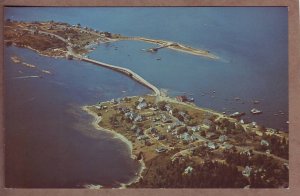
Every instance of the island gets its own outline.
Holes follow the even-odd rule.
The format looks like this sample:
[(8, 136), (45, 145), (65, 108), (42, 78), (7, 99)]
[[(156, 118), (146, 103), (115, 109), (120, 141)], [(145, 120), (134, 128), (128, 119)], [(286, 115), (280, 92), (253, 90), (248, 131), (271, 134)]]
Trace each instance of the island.
[[(289, 170), (288, 159), (288, 132), (265, 127), (254, 122), (245, 122), (242, 118), (242, 114), (228, 115), (196, 106), (191, 99), (184, 96), (179, 96), (175, 98), (169, 97), (162, 92), (156, 87), (131, 70), (126, 68), (97, 61), (89, 58), (87, 54), (99, 44), (126, 40), (141, 41), (159, 45), (155, 47), (143, 50), (154, 53), (161, 49), (166, 48), (215, 60), (220, 58), (206, 50), (198, 49), (175, 42), (138, 37), (132, 37), (100, 31), (85, 27), (80, 24), (72, 25), (65, 23), (51, 21), (41, 22), (29, 22), (13, 21), (9, 19), (5, 21), (4, 30), (5, 44), (32, 49), (42, 55), (58, 58), (81, 60), (114, 70), (125, 75), (152, 90), (153, 94), (117, 98), (90, 106), (84, 106), (83, 110), (95, 117), (93, 124), (98, 130), (110, 132), (115, 135), (126, 143), (133, 159), (141, 162), (141, 168), (132, 181), (123, 186), (130, 188), (268, 188), (288, 187)], [(31, 68), (36, 66), (24, 63), (15, 55), (11, 60)], [(40, 70), (49, 74), (46, 70)]]

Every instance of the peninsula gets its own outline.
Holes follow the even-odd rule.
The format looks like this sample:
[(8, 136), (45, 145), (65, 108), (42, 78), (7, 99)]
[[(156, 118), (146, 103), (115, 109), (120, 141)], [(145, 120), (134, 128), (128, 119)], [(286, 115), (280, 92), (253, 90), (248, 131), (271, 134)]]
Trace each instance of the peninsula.
[(221, 187), (226, 188), (230, 187), (240, 188), (249, 187), (253, 188), (266, 187), (288, 187), (288, 133), (270, 128), (266, 128), (255, 123), (246, 123), (235, 118), (206, 109), (200, 108), (192, 104), (165, 97), (158, 101), (157, 96), (147, 95), (143, 96), (119, 98), (89, 106), (83, 108), (96, 118), (96, 128), (124, 136), (127, 140), (134, 159), (144, 162), (144, 167), (133, 182), (127, 187), (135, 188), (140, 187), (155, 188), (212, 188)]
[[(161, 49), (165, 48), (213, 59), (218, 59), (218, 57), (205, 50), (197, 49), (174, 42), (137, 37), (128, 37), (108, 32), (101, 32), (87, 27), (83, 27), (79, 24), (73, 25), (51, 21), (47, 22), (22, 22), (6, 20), (4, 28), (5, 45), (12, 45), (29, 48), (36, 51), (40, 54), (55, 57), (64, 57), (81, 60), (105, 67), (124, 74), (152, 90), (154, 94), (141, 96), (117, 98), (106, 102), (101, 102), (92, 106), (84, 106), (83, 109), (95, 117), (94, 124), (96, 128), (113, 133), (127, 143), (134, 159), (142, 163), (141, 170), (132, 181), (124, 186), (132, 188), (261, 188), (288, 187), (288, 133), (259, 125), (254, 122), (244, 122), (240, 116), (232, 117), (208, 109), (200, 108), (180, 97), (174, 98), (167, 97), (156, 87), (131, 70), (91, 59), (86, 56), (95, 45), (107, 42), (127, 40), (140, 41), (156, 44), (159, 46), (144, 50), (150, 52), (156, 52)], [(13, 61), (20, 62), (18, 58), (14, 56)]]
[(183, 52), (212, 59), (218, 59), (218, 56), (215, 55), (206, 50), (198, 49), (175, 42), (163, 40), (152, 39), (141, 37), (132, 37), (115, 34), (108, 32), (95, 30), (91, 28), (81, 26), (80, 24), (72, 25), (65, 23), (51, 21), (45, 22), (26, 22), (12, 21), (8, 19), (5, 21), (4, 28), (4, 32), (5, 42), (7, 45), (14, 44), (17, 46), (30, 48), (36, 50), (41, 54), (51, 56), (63, 57), (67, 55), (70, 47), (77, 54), (83, 55), (88, 53), (92, 47), (96, 44), (108, 42), (112, 42), (125, 40), (140, 41), (158, 45), (158, 47), (148, 48), (150, 49), (144, 49), (149, 52), (156, 52), (160, 49), (167, 48), (181, 52)]

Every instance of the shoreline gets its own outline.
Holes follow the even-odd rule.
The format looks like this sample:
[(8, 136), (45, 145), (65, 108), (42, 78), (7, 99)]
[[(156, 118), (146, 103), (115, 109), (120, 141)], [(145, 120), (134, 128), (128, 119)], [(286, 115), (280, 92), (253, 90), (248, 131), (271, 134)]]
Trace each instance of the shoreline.
[[(221, 58), (213, 54), (206, 50), (195, 48), (181, 44), (176, 42), (164, 40), (160, 40), (142, 37), (122, 37), (124, 38), (119, 38), (118, 41), (123, 41), (121, 40), (128, 41), (139, 41), (147, 43), (156, 44), (160, 46), (161, 47), (163, 47), (180, 52), (190, 54), (192, 55), (205, 57), (210, 59), (217, 60)], [(171, 45), (174, 44), (176, 45)]]
[[(113, 135), (114, 137), (112, 138), (116, 138), (119, 139), (126, 144), (130, 152), (130, 158), (134, 160), (136, 160), (137, 154), (136, 156), (133, 152), (133, 145), (126, 137), (121, 134), (116, 132), (117, 131), (110, 130), (102, 127), (98, 124), (101, 122), (102, 118), (100, 117), (95, 113), (89, 109), (87, 108), (91, 106), (82, 106), (81, 109), (86, 112), (94, 118), (92, 122), (93, 127), (98, 130), (107, 132)], [(142, 174), (144, 170), (145, 169), (146, 169), (145, 163), (143, 159), (137, 161), (140, 163), (140, 167), (138, 172), (137, 170), (137, 174), (139, 175), (134, 176), (129, 182), (125, 183), (120, 183), (120, 187), (117, 188), (119, 189), (123, 189), (132, 184), (139, 182), (140, 179), (143, 178)]]
[[(176, 135), (181, 137), (174, 137), (172, 133), (166, 130), (166, 122), (160, 121), (154, 125), (152, 122), (153, 116), (164, 115), (168, 115), (161, 109), (144, 118), (144, 123), (137, 125), (143, 130), (142, 135), (146, 136), (151, 144), (149, 145), (137, 138), (137, 131), (128, 132), (133, 123), (126, 121), (120, 117), (126, 114), (119, 112), (113, 123), (110, 119), (119, 108), (127, 108), (142, 115), (150, 112), (151, 108), (147, 108), (143, 110), (135, 110), (134, 104), (139, 96), (134, 96), (136, 98), (129, 101), (119, 102), (117, 106), (116, 103), (111, 101), (101, 102), (106, 108), (96, 108), (97, 104), (84, 106), (83, 110), (95, 117), (92, 123), (96, 129), (110, 132), (117, 138), (125, 142), (131, 151), (131, 158), (138, 160), (141, 166), (130, 181), (126, 183), (120, 183), (119, 189), (132, 188), (147, 188), (161, 186), (155, 183), (160, 180), (159, 176), (165, 175), (169, 177), (173, 175), (167, 170), (171, 170), (176, 173), (176, 167), (181, 171), (189, 167), (196, 168), (196, 164), (203, 165), (208, 164), (204, 160), (208, 159), (216, 164), (221, 164), (225, 161), (224, 157), (220, 157), (220, 153), (224, 153), (228, 148), (234, 150), (230, 152), (237, 154), (232, 156), (239, 156), (250, 150), (255, 160), (259, 156), (268, 157), (272, 159), (271, 161), (277, 164), (288, 164), (289, 161), (281, 154), (271, 154), (254, 146), (261, 144), (262, 138), (257, 132), (259, 129), (248, 124), (241, 125), (237, 120), (230, 117), (214, 111), (205, 109), (193, 104), (182, 103), (170, 98), (164, 98), (160, 101), (164, 102), (174, 109), (181, 111), (185, 111), (193, 117), (198, 117), (202, 119), (200, 123), (196, 122), (200, 128), (199, 132), (193, 131), (192, 135), (198, 138), (184, 144), (182, 134), (177, 132), (183, 127), (177, 129)], [(210, 121), (216, 124), (219, 122), (228, 128), (233, 124), (235, 125), (234, 132), (228, 133), (219, 129), (221, 125), (214, 131), (210, 130), (209, 126), (203, 124), (202, 120), (213, 119)], [(155, 128), (158, 135), (163, 134), (166, 138), (161, 140), (156, 138), (156, 136), (150, 133), (151, 126)], [(148, 95), (143, 97), (149, 105), (153, 105), (155, 96)], [(288, 139), (286, 135), (280, 132), (274, 134), (276, 141), (282, 138)], [(186, 133), (190, 132), (194, 125), (188, 125), (188, 121), (182, 126), (187, 128)], [(221, 134), (231, 138), (227, 139), (229, 143), (220, 141)], [(196, 156), (195, 154), (190, 154), (190, 151), (200, 150), (200, 154)], [(124, 125), (114, 127), (114, 122), (118, 122), (117, 124), (124, 121)], [(217, 138), (206, 135), (216, 131)], [(166, 149), (163, 153), (156, 151), (162, 146)], [(177, 162), (173, 164), (180, 164), (174, 167), (169, 167), (176, 158)], [(176, 115), (171, 114), (169, 118), (174, 122)], [(246, 138), (244, 144), (240, 143), (240, 137)], [(210, 152), (209, 158), (206, 154), (201, 153), (201, 151)], [(210, 143), (217, 146), (212, 149), (209, 146)], [(253, 164), (252, 167), (255, 168), (261, 167), (258, 165)], [(224, 119), (227, 119), (228, 125), (225, 125)], [(286, 143), (279, 145), (285, 147)], [(238, 131), (237, 124), (241, 127)], [(254, 142), (248, 145), (249, 141)], [(250, 140), (248, 136), (253, 136)], [(242, 172), (240, 167), (238, 172)], [(239, 174), (243, 179), (243, 174)], [(180, 162), (184, 164), (183, 168)], [(201, 133), (204, 132), (204, 137)]]

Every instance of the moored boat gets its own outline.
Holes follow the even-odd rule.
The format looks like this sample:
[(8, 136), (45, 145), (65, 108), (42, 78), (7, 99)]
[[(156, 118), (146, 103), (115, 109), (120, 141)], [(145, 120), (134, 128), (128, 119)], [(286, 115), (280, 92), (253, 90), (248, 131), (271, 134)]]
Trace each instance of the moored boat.
[(252, 114), (261, 114), (262, 112), (262, 111), (255, 108), (254, 108), (250, 110)]

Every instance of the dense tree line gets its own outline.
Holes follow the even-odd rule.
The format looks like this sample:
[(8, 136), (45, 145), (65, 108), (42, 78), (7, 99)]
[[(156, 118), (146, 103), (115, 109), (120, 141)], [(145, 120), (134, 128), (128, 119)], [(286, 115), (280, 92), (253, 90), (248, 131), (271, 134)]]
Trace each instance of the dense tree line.
[(226, 188), (230, 187), (235, 188), (240, 188), (244, 187), (249, 184), (247, 179), (238, 171), (236, 167), (221, 163), (217, 162), (208, 161), (203, 164), (192, 165), (193, 171), (188, 174), (184, 174), (184, 171), (189, 164), (181, 162), (177, 160), (172, 163), (171, 161), (164, 167), (160, 167), (156, 169), (156, 174), (151, 182), (144, 180), (141, 183), (142, 187), (165, 188)]
[(284, 137), (282, 138), (279, 137), (274, 135), (266, 135), (264, 134), (262, 138), (267, 141), (268, 141), (269, 145), (270, 146), (264, 146), (260, 145), (256, 146), (256, 150), (263, 151), (270, 150), (271, 153), (277, 156), (281, 157), (285, 159), (288, 159), (289, 157), (289, 147), (288, 142)]

